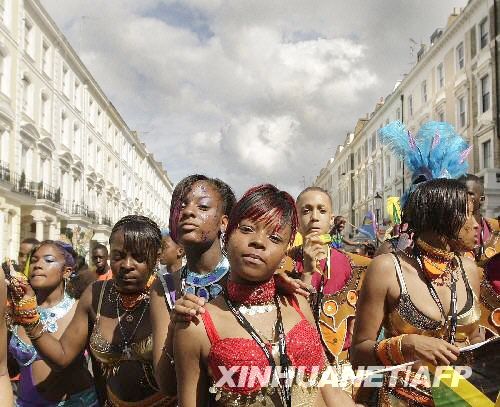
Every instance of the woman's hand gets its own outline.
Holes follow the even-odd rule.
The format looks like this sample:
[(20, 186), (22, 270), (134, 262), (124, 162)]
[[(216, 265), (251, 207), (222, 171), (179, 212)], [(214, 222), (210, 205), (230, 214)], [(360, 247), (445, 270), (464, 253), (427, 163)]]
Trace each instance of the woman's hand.
[(193, 294), (188, 293), (182, 297), (176, 300), (174, 307), (171, 313), (171, 321), (175, 323), (176, 322), (188, 322), (193, 321), (197, 322), (197, 317), (205, 312), (204, 306), (205, 304), (205, 300)]
[(422, 335), (411, 334), (405, 336), (402, 340), (402, 350), (406, 360), (411, 361), (415, 361), (419, 360), (430, 363), (435, 366), (442, 365), (449, 365), (456, 361), (460, 352), (459, 348), (449, 343), (442, 339), (430, 337)]
[(12, 299), (17, 302), (21, 301), (22, 299), (26, 299), (35, 296), (35, 292), (23, 274), (23, 278), (19, 278), (14, 276), (10, 276), (10, 278), (6, 279), (8, 285), (8, 289)]
[(295, 279), (289, 276), (283, 271), (278, 271), (275, 273), (277, 289), (280, 294), (288, 295), (295, 294), (308, 298), (310, 294), (311, 287), (299, 279)]

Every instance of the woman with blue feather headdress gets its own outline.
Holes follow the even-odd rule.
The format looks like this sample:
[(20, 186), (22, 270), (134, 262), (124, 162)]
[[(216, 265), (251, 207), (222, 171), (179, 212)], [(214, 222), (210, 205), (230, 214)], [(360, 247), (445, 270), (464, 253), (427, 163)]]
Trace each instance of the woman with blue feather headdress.
[(412, 186), (424, 181), (437, 178), (447, 178), (456, 179), (467, 173), (468, 166), (467, 158), (472, 148), (453, 128), (449, 123), (443, 122), (430, 121), (422, 125), (415, 136), (399, 121), (394, 121), (379, 130), (379, 136), (383, 145), (387, 147), (395, 153), (397, 157), (404, 161), (406, 166), (412, 175)]
[[(405, 166), (411, 174), (411, 185), (401, 198), (401, 207), (403, 208), (410, 195), (419, 183), (438, 178), (457, 179), (467, 173), (468, 167), (467, 158), (473, 148), (454, 129), (449, 123), (443, 122), (431, 121), (424, 123), (415, 135), (400, 121), (393, 121), (378, 131), (382, 145), (392, 151), (398, 158), (404, 162)], [(389, 239), (378, 248), (376, 255), (391, 252), (398, 248), (403, 249), (411, 243), (408, 234), (402, 234)], [(405, 229), (403, 225), (396, 225), (395, 230)]]
[[(463, 184), (456, 179), (467, 172), (467, 158), (472, 148), (449, 124), (441, 122), (428, 122), (414, 135), (400, 122), (394, 122), (379, 130), (382, 144), (403, 161), (411, 174), (412, 183), (403, 200), (402, 224), (409, 229), (398, 237), (396, 247), (372, 260), (366, 274), (356, 307), (356, 322), (352, 340), (350, 359), (354, 367), (372, 365), (397, 366), (419, 360), (431, 366), (468, 363), (464, 361), (457, 362), (462, 347), (484, 341), (484, 336), (478, 327), (481, 316), (480, 292), (480, 274), (475, 263), (462, 254), (475, 244), (478, 224), (473, 215), (473, 199)], [(383, 407), (404, 406), (438, 406), (438, 394), (434, 392), (428, 375), (419, 370), (419, 364), (412, 366), (408, 372), (399, 372), (393, 377), (387, 373), (378, 394), (378, 405)]]

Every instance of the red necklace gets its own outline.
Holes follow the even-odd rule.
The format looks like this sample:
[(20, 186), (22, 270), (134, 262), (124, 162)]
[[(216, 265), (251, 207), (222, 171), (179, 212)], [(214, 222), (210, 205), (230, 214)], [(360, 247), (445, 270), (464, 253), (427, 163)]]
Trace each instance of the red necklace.
[(256, 285), (246, 285), (234, 282), (229, 278), (227, 282), (227, 293), (230, 301), (239, 304), (247, 306), (267, 304), (272, 303), (273, 301), (276, 290), (274, 277), (267, 281)]
[(130, 312), (136, 308), (141, 302), (149, 298), (149, 294), (150, 288), (155, 278), (154, 273), (149, 279), (145, 287), (141, 292), (130, 294), (126, 294), (116, 291), (118, 299), (121, 305), (125, 310)]

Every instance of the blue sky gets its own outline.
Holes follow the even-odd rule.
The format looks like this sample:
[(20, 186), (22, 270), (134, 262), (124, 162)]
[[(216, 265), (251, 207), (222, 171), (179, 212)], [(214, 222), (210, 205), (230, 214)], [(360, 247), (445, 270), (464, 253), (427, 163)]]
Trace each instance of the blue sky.
[(74, 0), (70, 1), (42, 0), (43, 5), (54, 19), (131, 128), (137, 130), (148, 147), (163, 164), (174, 182), (191, 173), (202, 173), (225, 179), (239, 194), (256, 183), (270, 182), (297, 195), (304, 181), (312, 182), (360, 117), (371, 111), (379, 98), (390, 93), (396, 83), (410, 68), (416, 57), (410, 54), (410, 38), (427, 43), (435, 28), (444, 26), (453, 7), (464, 7), (466, 0), (386, 0), (382, 1), (282, 0), (265, 1), (213, 0), (160, 1), (156, 0)]

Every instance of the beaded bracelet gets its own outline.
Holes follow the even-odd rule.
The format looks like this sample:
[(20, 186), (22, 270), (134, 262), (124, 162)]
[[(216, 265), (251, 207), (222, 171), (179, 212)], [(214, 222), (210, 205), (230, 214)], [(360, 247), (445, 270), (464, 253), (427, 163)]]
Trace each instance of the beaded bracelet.
[(36, 312), (28, 314), (26, 313), (14, 313), (13, 315), (13, 319), (16, 324), (24, 326), (33, 325), (40, 319), (40, 316), (37, 310)]
[(378, 358), (385, 366), (398, 365), (404, 363), (405, 359), (402, 350), (402, 341), (405, 335), (402, 335), (382, 340), (380, 343), (377, 343), (374, 349), (375, 353)]
[[(46, 331), (47, 333), (47, 327), (40, 319), (33, 328), (28, 330), (25, 329), (26, 334), (28, 338), (32, 341), (39, 339)], [(41, 324), (42, 328), (38, 334), (33, 334), (33, 330), (34, 332)]]
[(402, 334), (397, 337), (397, 341), (396, 346), (395, 360), (398, 361), (398, 364), (401, 364), (406, 362), (406, 360), (402, 350), (402, 342), (404, 338), (407, 334)]
[(376, 351), (376, 355), (383, 365), (388, 366), (392, 365), (392, 362), (389, 357), (387, 349), (389, 343), (389, 339), (385, 339), (383, 340), (377, 344)]
[(31, 297), (24, 298), (17, 302), (16, 303), (16, 308), (32, 308), (37, 306), (37, 300), (35, 296), (31, 296)]

